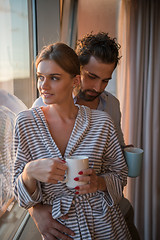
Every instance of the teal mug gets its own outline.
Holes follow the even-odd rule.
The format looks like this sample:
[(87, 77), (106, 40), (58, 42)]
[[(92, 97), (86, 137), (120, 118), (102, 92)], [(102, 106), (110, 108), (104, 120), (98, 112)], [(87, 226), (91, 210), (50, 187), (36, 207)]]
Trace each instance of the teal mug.
[(127, 148), (125, 148), (124, 151), (125, 158), (128, 166), (128, 176), (131, 177), (136, 177), (140, 175), (142, 163), (143, 157), (143, 150), (139, 148), (131, 147)]

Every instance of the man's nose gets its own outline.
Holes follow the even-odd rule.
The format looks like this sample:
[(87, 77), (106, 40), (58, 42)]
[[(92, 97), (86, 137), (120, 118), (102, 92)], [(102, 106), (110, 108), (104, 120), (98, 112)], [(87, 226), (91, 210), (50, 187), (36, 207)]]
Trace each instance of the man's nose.
[(97, 92), (101, 92), (102, 84), (100, 80), (96, 80), (94, 83), (93, 89)]

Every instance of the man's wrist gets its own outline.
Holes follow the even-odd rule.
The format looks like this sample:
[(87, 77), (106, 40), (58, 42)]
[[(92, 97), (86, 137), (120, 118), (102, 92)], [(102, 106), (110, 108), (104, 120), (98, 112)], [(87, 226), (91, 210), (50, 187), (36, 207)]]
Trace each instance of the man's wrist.
[(34, 217), (34, 210), (39, 210), (39, 209), (43, 204), (42, 203), (38, 203), (32, 207), (28, 209), (29, 213), (31, 216), (32, 217)]
[(133, 144), (131, 144), (122, 146), (121, 145), (122, 149), (123, 149), (131, 147), (135, 147), (134, 146)]

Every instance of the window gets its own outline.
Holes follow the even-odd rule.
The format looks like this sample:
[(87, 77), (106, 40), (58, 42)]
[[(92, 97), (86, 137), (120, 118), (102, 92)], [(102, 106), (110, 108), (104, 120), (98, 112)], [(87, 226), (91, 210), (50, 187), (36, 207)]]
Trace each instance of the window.
[(32, 63), (33, 59), (33, 50), (31, 53), (32, 43), (32, 37), (31, 30), (32, 23), (29, 22), (30, 18), (31, 8), (29, 12), (27, 8), (32, 7), (30, 1), (24, 0), (23, 1), (19, 0), (8, 0), (4, 1), (0, 0), (0, 27), (1, 31), (0, 58), (0, 88), (5, 90), (15, 95), (22, 100), (27, 107), (31, 106), (35, 96), (35, 85), (34, 80)]
[[(35, 20), (34, 3), (36, 1), (26, 0), (0, 0), (0, 27), (1, 31), (0, 58), (0, 89), (6, 90), (9, 93), (16, 95), (27, 107), (31, 107), (32, 104), (36, 96), (36, 85), (33, 65), (35, 53), (35, 38), (33, 34), (35, 31), (33, 24)], [(11, 182), (10, 171), (10, 162), (8, 160), (8, 155), (3, 154), (3, 146), (0, 145), (0, 218), (0, 239), (14, 239), (14, 236), (24, 221), (28, 216), (27, 211), (19, 207), (15, 201), (9, 187), (7, 192), (7, 184)], [(1, 132), (7, 128), (8, 130), (11, 122), (7, 122), (3, 129), (1, 123)], [(4, 140), (2, 137), (0, 142), (4, 144)], [(12, 152), (8, 150), (6, 151), (9, 155)], [(16, 103), (13, 97), (13, 105)], [(9, 147), (9, 143), (7, 142), (7, 150)], [(12, 135), (12, 131), (8, 136), (8, 137)], [(11, 132), (14, 128), (10, 128)]]
[[(60, 37), (60, 8), (62, 8), (62, 0), (49, 0), (45, 1), (27, 0), (0, 0), (0, 27), (1, 31), (0, 60), (0, 89), (3, 89), (19, 98), (28, 108), (31, 107), (37, 96), (36, 83), (34, 64), (35, 59), (38, 52), (42, 47), (44, 45), (54, 42), (59, 41)], [(6, 201), (5, 209), (9, 209), (0, 215), (0, 239), (5, 239), (7, 240), (12, 239), (17, 240), (20, 236), (28, 218), (28, 214), (27, 211), (19, 207), (17, 203), (11, 198), (10, 201)], [(4, 177), (0, 174), (0, 187), (2, 187), (4, 183)], [(0, 193), (0, 203), (5, 202), (4, 195)]]

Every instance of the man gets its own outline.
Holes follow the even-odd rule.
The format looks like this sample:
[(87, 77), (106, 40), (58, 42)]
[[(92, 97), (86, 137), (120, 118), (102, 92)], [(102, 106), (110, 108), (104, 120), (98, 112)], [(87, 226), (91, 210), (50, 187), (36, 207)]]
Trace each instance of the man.
[[(121, 119), (120, 107), (118, 99), (108, 92), (105, 91), (105, 89), (112, 77), (112, 74), (118, 63), (120, 58), (119, 55), (119, 50), (120, 46), (116, 43), (115, 39), (110, 38), (107, 33), (99, 33), (97, 34), (90, 34), (82, 38), (82, 40), (79, 40), (77, 46), (76, 51), (79, 57), (81, 68), (81, 83), (80, 90), (77, 96), (74, 95), (75, 103), (82, 105), (86, 105), (92, 109), (96, 109), (101, 110), (107, 112), (111, 116), (117, 130), (119, 141), (122, 147), (122, 148), (126, 147), (124, 141), (120, 123)], [(55, 237), (66, 240), (67, 239), (71, 239), (65, 234), (71, 234), (72, 232), (64, 226), (60, 225), (56, 220), (52, 219), (51, 213), (51, 209), (47, 206), (42, 206), (40, 204), (29, 210), (29, 211), (35, 222), (40, 232), (41, 232), (45, 239), (49, 240), (56, 239)], [(133, 209), (131, 205), (127, 199), (123, 198), (120, 204), (122, 212), (125, 218), (133, 239), (139, 239), (137, 231), (133, 223)], [(38, 98), (33, 105), (33, 107), (44, 105), (41, 98)], [(130, 217), (131, 212), (131, 218), (128, 219), (128, 215)]]

